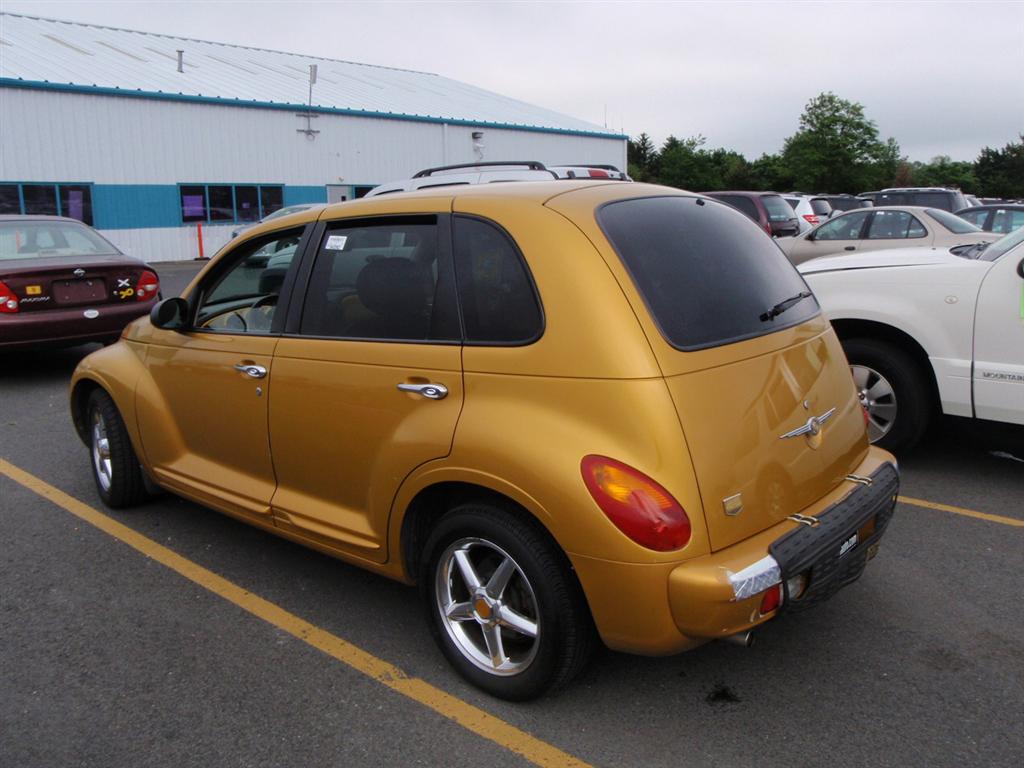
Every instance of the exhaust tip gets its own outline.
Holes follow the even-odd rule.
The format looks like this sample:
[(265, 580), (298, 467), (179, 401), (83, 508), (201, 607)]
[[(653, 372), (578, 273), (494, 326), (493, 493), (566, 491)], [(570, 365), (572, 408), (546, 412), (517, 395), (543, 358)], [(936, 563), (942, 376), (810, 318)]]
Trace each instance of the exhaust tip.
[(748, 630), (748, 631), (721, 638), (721, 641), (747, 648), (751, 647), (754, 643), (754, 636), (753, 632)]

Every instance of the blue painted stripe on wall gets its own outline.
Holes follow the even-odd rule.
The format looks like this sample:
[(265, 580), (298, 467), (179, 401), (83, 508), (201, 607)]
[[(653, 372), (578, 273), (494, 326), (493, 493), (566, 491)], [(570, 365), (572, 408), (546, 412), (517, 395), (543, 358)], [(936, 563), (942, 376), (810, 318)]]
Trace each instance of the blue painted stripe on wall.
[(127, 229), (173, 227), (182, 226), (178, 185), (92, 185), (92, 196), (94, 227), (98, 229)]
[(305, 104), (249, 101), (232, 98), (170, 93), (161, 91), (124, 90), (120, 88), (57, 83), (46, 81), (29, 81), (18, 78), (0, 77), (0, 86), (19, 88), (95, 94), (121, 97), (171, 101), (197, 102), (239, 107), (296, 111), (308, 111), (323, 114), (333, 114), (473, 127), (518, 130), (522, 131), (623, 140), (629, 139), (627, 135), (608, 132), (591, 131), (451, 118), (317, 106), (310, 107)]
[(327, 192), (325, 186), (285, 186), (283, 192), (283, 204), (287, 206), (306, 203), (327, 203)]

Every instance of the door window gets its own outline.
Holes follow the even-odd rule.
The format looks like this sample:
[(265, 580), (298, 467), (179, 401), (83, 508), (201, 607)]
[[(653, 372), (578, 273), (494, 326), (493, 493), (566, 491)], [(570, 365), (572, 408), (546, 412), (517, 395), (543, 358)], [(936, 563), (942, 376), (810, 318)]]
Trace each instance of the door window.
[(870, 212), (865, 211), (859, 211), (839, 216), (829, 221), (815, 230), (814, 239), (823, 241), (844, 240), (852, 240), (859, 239), (866, 219)]
[(927, 237), (927, 231), (918, 219), (905, 211), (875, 211), (869, 226), (867, 236), (868, 240), (883, 239), (909, 239)]
[(302, 229), (276, 234), (236, 249), (230, 258), (230, 265), (215, 276), (210, 284), (201, 288), (195, 323), (196, 327), (205, 330), (228, 333), (269, 334), (276, 314), (280, 292), (299, 245), (302, 234)]
[(991, 231), (997, 233), (1006, 234), (1024, 226), (1024, 210), (997, 209), (994, 213)]
[(450, 259), (440, 241), (436, 217), (413, 217), (369, 224), (337, 224), (329, 227), (324, 234), (313, 268), (300, 325), (300, 333), (313, 336), (350, 339), (421, 342), (457, 342), (461, 339)]

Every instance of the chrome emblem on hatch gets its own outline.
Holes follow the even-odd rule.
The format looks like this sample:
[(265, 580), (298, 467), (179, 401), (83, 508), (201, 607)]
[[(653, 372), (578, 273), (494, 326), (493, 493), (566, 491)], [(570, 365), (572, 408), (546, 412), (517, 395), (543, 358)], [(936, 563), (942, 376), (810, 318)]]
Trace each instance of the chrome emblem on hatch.
[(820, 434), (822, 425), (826, 423), (835, 413), (838, 409), (834, 407), (819, 416), (811, 416), (804, 425), (784, 434), (780, 435), (779, 439), (787, 439), (806, 435), (814, 437)]
[(73, 271), (73, 275), (80, 278), (85, 276), (86, 273), (84, 269), (80, 268), (78, 268)]

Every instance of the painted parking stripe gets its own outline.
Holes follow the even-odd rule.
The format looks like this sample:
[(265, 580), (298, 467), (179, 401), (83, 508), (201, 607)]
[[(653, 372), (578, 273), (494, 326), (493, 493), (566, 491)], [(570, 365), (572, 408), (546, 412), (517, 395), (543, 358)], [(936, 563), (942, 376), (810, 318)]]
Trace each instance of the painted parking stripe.
[(900, 495), (897, 500), (901, 503), (961, 515), (1016, 527), (1024, 527), (1024, 520), (970, 510), (950, 505), (918, 499)]
[(589, 768), (588, 764), (510, 724), (418, 678), (409, 677), (402, 670), (346, 641), (266, 600), (167, 548), (8, 462), (0, 458), (0, 473), (72, 514), (224, 599), (338, 660), (389, 688), (429, 708), (466, 729), (524, 758), (535, 765), (554, 768)]

